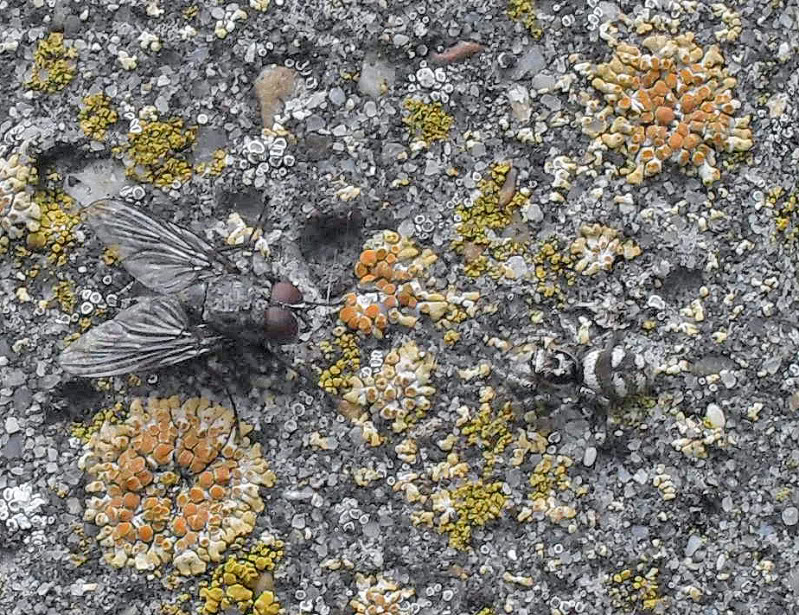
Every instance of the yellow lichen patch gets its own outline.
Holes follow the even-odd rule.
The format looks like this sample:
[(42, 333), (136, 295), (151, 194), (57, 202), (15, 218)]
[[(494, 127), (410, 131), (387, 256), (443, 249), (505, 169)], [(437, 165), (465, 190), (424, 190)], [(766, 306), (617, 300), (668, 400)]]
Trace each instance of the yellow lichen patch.
[(607, 581), (609, 588), (608, 593), (611, 598), (613, 607), (630, 611), (640, 608), (646, 611), (654, 611), (662, 601), (657, 579), (660, 570), (653, 567), (644, 572), (648, 565), (642, 563), (637, 566), (635, 571), (628, 568), (613, 574)]
[(675, 439), (671, 443), (673, 448), (682, 453), (687, 457), (695, 459), (704, 459), (708, 457), (708, 448), (726, 449), (731, 442), (726, 430), (724, 421), (713, 420), (706, 417), (704, 421), (699, 421), (678, 411), (675, 417), (675, 421), (680, 437)]
[(401, 588), (397, 583), (381, 574), (367, 576), (356, 572), (356, 585), (359, 593), (348, 603), (358, 615), (377, 615), (382, 613), (394, 615), (410, 615), (412, 608), (403, 608), (402, 603), (416, 594), (413, 588)]
[(540, 27), (536, 18), (535, 11), (535, 4), (534, 0), (509, 0), (506, 12), (508, 17), (523, 24), (535, 39), (540, 39), (543, 35), (543, 31)]
[(325, 340), (320, 343), (320, 349), (324, 354), (325, 359), (330, 366), (323, 370), (318, 379), (318, 385), (328, 393), (335, 395), (349, 387), (349, 379), (360, 369), (361, 359), (361, 351), (357, 343), (357, 336), (342, 327), (336, 327), (333, 331), (332, 341)]
[(256, 544), (250, 550), (237, 553), (236, 556), (229, 556), (224, 564), (216, 567), (213, 573), (211, 583), (200, 588), (199, 595), (204, 602), (200, 612), (208, 615), (224, 612), (234, 606), (242, 615), (276, 615), (281, 609), (274, 593), (272, 572), (284, 553), (284, 543), (271, 537), (267, 540)]
[(200, 175), (206, 175), (214, 177), (219, 177), (227, 165), (227, 154), (225, 150), (220, 148), (214, 151), (210, 162), (203, 162), (196, 164), (194, 170)]
[(456, 229), (461, 238), (452, 243), (457, 253), (463, 254), (466, 243), (478, 246), (487, 246), (494, 245), (488, 235), (489, 231), (497, 231), (505, 229), (514, 221), (514, 214), (527, 202), (529, 193), (527, 190), (514, 191), (510, 199), (502, 198), (502, 191), (512, 167), (509, 162), (497, 163), (491, 168), (490, 176), (479, 182), (479, 194), (473, 202), (459, 204), (456, 208), (457, 224)]
[(193, 398), (183, 402), (177, 396), (167, 399), (134, 400), (123, 423), (107, 421), (89, 438), (79, 464), (92, 478), (85, 490), (90, 494), (84, 519), (101, 527), (97, 539), (105, 551), (103, 559), (113, 567), (133, 566), (140, 570), (152, 570), (171, 560), (182, 575), (200, 574), (206, 570), (207, 562), (221, 562), (222, 554), (233, 541), (252, 532), (257, 516), (264, 507), (258, 488), (272, 486), (276, 478), (261, 455), (260, 444), (251, 444), (246, 434), (252, 427), (237, 421), (232, 411), (202, 398)]
[(197, 126), (186, 128), (181, 118), (173, 118), (167, 121), (150, 120), (141, 122), (140, 130), (128, 132), (128, 144), (114, 150), (122, 157), (128, 176), (162, 187), (184, 183), (192, 177), (192, 166), (182, 155), (196, 140)]
[[(536, 466), (528, 481), (532, 489), (530, 499), (532, 503), (532, 509), (525, 508), (519, 516), (520, 522), (526, 519), (533, 513), (543, 513), (551, 520), (556, 522), (565, 519), (570, 519), (576, 516), (576, 511), (572, 506), (562, 504), (557, 496), (571, 488), (571, 481), (568, 474), (569, 468), (573, 465), (573, 460), (569, 456), (545, 454)], [(577, 491), (578, 495), (583, 494), (583, 488)]]
[(429, 147), (433, 142), (446, 139), (454, 123), (454, 118), (444, 111), (440, 102), (426, 103), (419, 99), (409, 98), (404, 101), (403, 106), (409, 113), (402, 120), (415, 138), (420, 138)]
[(104, 423), (108, 422), (112, 424), (119, 423), (127, 417), (122, 402), (117, 402), (113, 407), (102, 410), (96, 413), (88, 423), (83, 423), (73, 422), (70, 431), (72, 436), (81, 440), (84, 444), (88, 442), (92, 436), (100, 430)]
[(532, 258), (537, 291), (545, 297), (557, 297), (562, 298), (563, 293), (560, 283), (564, 277), (567, 285), (574, 284), (576, 277), (573, 267), (575, 259), (568, 251), (561, 251), (560, 244), (557, 238), (551, 238), (540, 243)]
[(63, 33), (54, 32), (39, 42), (34, 53), (34, 64), (31, 76), (25, 85), (31, 89), (53, 94), (62, 90), (74, 79), (76, 73), (76, 64), (77, 52), (75, 48), (65, 46)]
[(586, 276), (594, 275), (600, 271), (610, 271), (617, 257), (623, 256), (625, 260), (630, 260), (641, 254), (640, 247), (631, 240), (622, 241), (622, 235), (616, 230), (596, 223), (594, 224), (581, 226), (578, 238), (570, 245), (570, 253), (578, 259), (574, 266), (574, 270)]
[(459, 550), (467, 550), (471, 545), (473, 528), (483, 526), (499, 517), (505, 505), (507, 499), (503, 492), (503, 483), (498, 481), (488, 483), (479, 480), (466, 482), (453, 490), (442, 490), (433, 494), (433, 511), (441, 513), (437, 527), (438, 531), (449, 535), (449, 546)]
[(766, 205), (773, 210), (776, 237), (792, 243), (799, 239), (799, 193), (794, 192), (786, 196), (785, 190), (778, 186), (769, 191), (766, 197)]
[(118, 114), (111, 104), (111, 99), (107, 96), (101, 93), (86, 96), (83, 100), (83, 106), (79, 113), (79, 124), (81, 129), (86, 136), (97, 141), (103, 141), (106, 136), (108, 127), (117, 122), (118, 118)]
[(39, 206), (32, 198), (33, 191), (32, 186), (37, 183), (38, 177), (35, 162), (26, 155), (14, 153), (7, 158), (0, 158), (0, 235), (7, 234), (10, 238), (15, 239), (22, 237), (26, 231), (33, 231), (38, 230), (41, 213)]
[(53, 295), (50, 300), (50, 304), (54, 303), (58, 303), (62, 311), (67, 314), (71, 314), (74, 312), (77, 300), (75, 292), (75, 286), (73, 282), (69, 280), (61, 280), (54, 285), (53, 290)]
[(432, 373), (436, 367), (435, 358), (432, 353), (420, 349), (414, 341), (409, 341), (394, 349), (385, 356), (382, 367), (365, 377), (351, 377), (349, 383), (349, 391), (342, 396), (345, 401), (357, 407), (368, 408), (370, 412), (391, 423), (394, 433), (401, 433), (423, 418), (431, 406), (435, 389), (431, 384)]
[(481, 394), (481, 398), (486, 399), (481, 405), (476, 415), (461, 426), (461, 433), (467, 437), (467, 442), (471, 445), (478, 445), (483, 449), (483, 456), (486, 462), (483, 475), (487, 477), (493, 468), (498, 458), (513, 440), (513, 436), (510, 430), (514, 414), (510, 403), (504, 403), (496, 411), (489, 402), (493, 396), (493, 391), (485, 388)]
[(33, 199), (40, 211), (40, 216), (38, 222), (38, 230), (29, 233), (27, 237), (27, 246), (33, 250), (39, 250), (48, 249), (47, 257), (50, 262), (59, 265), (64, 265), (67, 261), (66, 251), (73, 246), (75, 238), (73, 230), (80, 222), (80, 216), (74, 199), (58, 188), (35, 192)]
[(628, 166), (621, 170), (630, 184), (639, 184), (646, 178), (660, 173), (664, 162), (672, 161), (683, 167), (693, 168), (705, 184), (710, 185), (721, 177), (716, 161), (716, 153), (748, 151), (753, 145), (749, 116), (734, 118), (741, 105), (731, 94), (737, 82), (724, 68), (725, 60), (718, 46), (712, 45), (705, 49), (696, 44), (692, 32), (672, 38), (663, 34), (650, 35), (641, 43), (648, 53), (631, 44), (617, 43), (611, 61), (595, 65), (581, 65), (590, 77), (592, 87), (603, 95), (605, 106), (598, 100), (586, 98), (586, 114), (582, 121), (583, 132), (594, 138), (592, 149), (616, 149), (628, 157)]

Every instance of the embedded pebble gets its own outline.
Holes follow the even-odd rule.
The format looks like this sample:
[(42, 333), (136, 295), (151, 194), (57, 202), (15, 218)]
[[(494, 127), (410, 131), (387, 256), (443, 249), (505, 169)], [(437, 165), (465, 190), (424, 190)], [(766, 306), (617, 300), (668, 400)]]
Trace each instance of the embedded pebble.
[(14, 434), (20, 430), (20, 425), (18, 420), (16, 417), (10, 416), (5, 421), (5, 431), (9, 434)]
[(707, 406), (706, 419), (713, 428), (723, 429), (726, 423), (725, 415), (719, 406), (715, 404), (711, 404)]

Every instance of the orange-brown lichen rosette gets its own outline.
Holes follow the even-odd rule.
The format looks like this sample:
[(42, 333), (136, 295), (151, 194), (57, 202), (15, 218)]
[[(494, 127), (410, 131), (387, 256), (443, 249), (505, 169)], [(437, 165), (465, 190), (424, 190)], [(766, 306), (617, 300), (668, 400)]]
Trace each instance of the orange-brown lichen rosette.
[(660, 172), (664, 162), (671, 160), (682, 166), (692, 166), (705, 184), (711, 184), (720, 178), (715, 153), (748, 151), (753, 145), (749, 116), (734, 117), (741, 105), (732, 95), (737, 80), (728, 74), (721, 51), (715, 44), (705, 49), (696, 44), (692, 32), (671, 38), (660, 34), (647, 37), (642, 44), (651, 53), (644, 53), (632, 44), (618, 43), (611, 61), (587, 67), (592, 86), (604, 95), (605, 106), (595, 98), (586, 101), (586, 115), (582, 121), (583, 132), (595, 138), (594, 146), (618, 150), (627, 155), (632, 167), (627, 173), (627, 182), (635, 184)]
[(170, 561), (185, 575), (203, 573), (209, 561), (219, 562), (228, 545), (238, 537), (249, 534), (253, 530), (257, 514), (265, 508), (258, 487), (272, 487), (276, 478), (261, 455), (260, 444), (251, 444), (245, 434), (252, 428), (241, 422), (235, 430), (236, 419), (232, 411), (202, 398), (193, 398), (183, 402), (177, 396), (167, 399), (148, 399), (146, 408), (140, 399), (132, 402), (127, 420), (116, 424), (106, 423), (89, 439), (79, 465), (93, 478), (85, 490), (94, 495), (88, 499), (84, 519), (101, 527), (97, 539), (105, 549), (104, 560), (115, 567), (133, 566), (140, 570), (152, 570)]
[(425, 274), (426, 269), (438, 259), (430, 249), (421, 250), (410, 238), (404, 237), (393, 231), (386, 230), (376, 234), (366, 243), (353, 272), (358, 280), (359, 293), (350, 293), (345, 296), (345, 306), (339, 311), (339, 318), (351, 329), (381, 337), (389, 323), (398, 323), (411, 327), (416, 323), (416, 317), (402, 314), (401, 309), (415, 310), (418, 303), (424, 300), (424, 293), (419, 281)]

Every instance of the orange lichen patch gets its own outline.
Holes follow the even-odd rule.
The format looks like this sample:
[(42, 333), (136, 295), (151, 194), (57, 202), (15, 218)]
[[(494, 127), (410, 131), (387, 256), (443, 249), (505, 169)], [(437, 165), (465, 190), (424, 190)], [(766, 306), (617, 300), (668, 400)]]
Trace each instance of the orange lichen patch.
[(354, 377), (350, 379), (351, 390), (342, 397), (345, 401), (352, 405), (367, 408), (378, 418), (392, 422), (392, 428), (396, 433), (400, 433), (423, 418), (430, 406), (435, 389), (431, 384), (432, 373), (436, 366), (435, 358), (432, 353), (421, 350), (414, 341), (408, 341), (390, 352), (385, 358), (382, 368), (378, 372), (367, 378)]
[[(397, 295), (403, 287), (406, 295), (414, 292), (414, 286), (419, 287), (419, 280), (431, 264), (437, 260), (437, 256), (428, 249), (422, 250), (410, 239), (391, 231), (381, 231), (368, 240), (355, 265), (354, 270), (361, 293), (351, 293), (345, 296), (345, 303), (339, 312), (339, 318), (349, 329), (381, 338), (390, 321), (388, 312), (398, 306)], [(399, 319), (404, 325), (411, 326), (416, 322), (413, 317), (409, 319)], [(409, 306), (412, 301), (407, 301), (404, 305)]]
[(137, 538), (141, 541), (147, 543), (151, 542), (153, 540), (154, 534), (153, 528), (149, 525), (144, 525), (137, 528)]
[[(733, 98), (732, 91), (737, 82), (726, 72), (723, 55), (716, 44), (704, 49), (694, 42), (694, 34), (688, 33), (672, 38), (660, 33), (643, 39), (643, 46), (651, 53), (645, 54), (630, 44), (618, 43), (611, 61), (597, 65), (585, 65), (592, 85), (604, 98), (606, 105), (603, 110), (596, 99), (586, 99), (587, 114), (582, 120), (584, 132), (594, 138), (592, 149), (607, 148), (616, 149), (628, 155), (630, 168), (623, 169), (629, 183), (638, 184), (647, 176), (660, 172), (661, 166), (644, 157), (646, 153), (667, 143), (672, 151), (665, 157), (665, 150), (659, 150), (658, 161), (672, 160), (683, 166), (690, 164), (707, 186), (721, 177), (716, 162), (716, 153), (748, 151), (753, 145), (749, 116), (738, 118), (732, 117), (741, 104)], [(700, 155), (688, 154), (701, 143), (709, 148)]]
[(114, 567), (133, 566), (140, 570), (152, 570), (165, 563), (173, 562), (181, 574), (198, 574), (204, 571), (209, 561), (219, 561), (222, 553), (232, 541), (251, 532), (255, 524), (255, 515), (265, 508), (258, 492), (260, 486), (273, 486), (275, 478), (261, 455), (260, 446), (240, 434), (252, 429), (242, 424), (237, 427), (233, 412), (199, 397), (182, 403), (178, 397), (132, 402), (126, 422), (105, 422), (87, 443), (79, 465), (93, 477), (91, 493), (84, 518), (101, 526), (97, 539), (105, 551), (104, 560)]
[(213, 485), (209, 490), (209, 494), (213, 500), (220, 500), (224, 498), (226, 493), (225, 488), (219, 485)]

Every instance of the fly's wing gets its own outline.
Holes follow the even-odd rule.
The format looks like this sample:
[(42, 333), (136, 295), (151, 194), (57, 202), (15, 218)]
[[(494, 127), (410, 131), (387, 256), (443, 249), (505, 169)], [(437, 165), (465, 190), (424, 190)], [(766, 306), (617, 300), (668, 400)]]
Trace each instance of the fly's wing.
[(206, 241), (187, 229), (172, 223), (153, 218), (138, 209), (111, 198), (93, 202), (84, 210), (89, 224), (107, 246), (117, 251), (123, 265), (131, 275), (150, 289), (162, 294), (174, 294), (203, 279), (221, 274), (231, 267)]
[(189, 328), (188, 318), (178, 300), (173, 297), (148, 297), (119, 313), (114, 319), (91, 329), (68, 347), (60, 356), (60, 362), (64, 370), (77, 376), (90, 377), (103, 377), (124, 374), (132, 371), (157, 369), (184, 361), (206, 353), (217, 348), (225, 338), (208, 332), (202, 327)]

